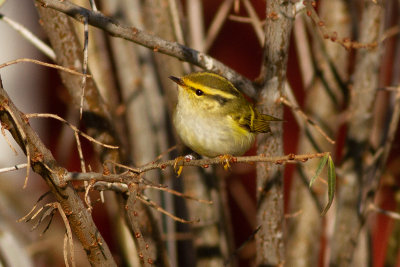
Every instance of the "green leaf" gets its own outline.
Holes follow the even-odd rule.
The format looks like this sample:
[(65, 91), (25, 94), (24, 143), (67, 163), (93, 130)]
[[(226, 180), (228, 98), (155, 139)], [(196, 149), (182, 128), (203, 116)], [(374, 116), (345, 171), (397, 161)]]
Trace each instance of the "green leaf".
[(328, 166), (328, 202), (321, 214), (323, 217), (329, 209), (333, 201), (336, 187), (336, 178), (335, 167), (332, 159), (330, 155), (329, 157)]
[(310, 189), (317, 178), (318, 178), (325, 166), (329, 156), (329, 153), (326, 153), (323, 158), (322, 157), (318, 165), (317, 170), (315, 174), (311, 179), (309, 185)]

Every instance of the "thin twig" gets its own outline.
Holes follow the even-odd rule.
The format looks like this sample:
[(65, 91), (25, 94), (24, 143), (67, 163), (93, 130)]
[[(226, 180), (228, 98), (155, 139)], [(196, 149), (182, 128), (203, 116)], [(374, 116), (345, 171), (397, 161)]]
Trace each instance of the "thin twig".
[(0, 169), (0, 173), (3, 173), (17, 170), (22, 169), (27, 167), (27, 163), (23, 163), (21, 164), (15, 165), (11, 167), (2, 168)]
[(38, 60), (26, 58), (22, 58), (14, 60), (1, 64), (0, 63), (0, 68), (23, 62), (35, 63), (36, 64), (48, 67), (57, 69), (72, 74), (81, 76), (85, 76), (91, 78), (92, 76), (90, 75), (81, 73), (74, 70), (57, 65), (40, 61)]
[(251, 20), (250, 20), (256, 34), (259, 41), (260, 45), (263, 45), (264, 41), (264, 34), (262, 26), (262, 23), (258, 17), (258, 16), (253, 6), (250, 2), (249, 0), (242, 0), (242, 1), (247, 12)]
[(294, 106), (289, 100), (284, 97), (281, 97), (280, 100), (281, 102), (293, 110), (293, 112), (299, 113), (302, 118), (303, 116), (304, 121), (308, 124), (315, 128), (329, 143), (334, 144), (335, 144), (335, 141), (330, 138), (315, 121), (308, 117), (298, 106)]
[(238, 14), (240, 11), (240, 0), (234, 0), (234, 4), (233, 9), (236, 14)]
[(254, 240), (255, 236), (260, 229), (261, 229), (261, 225), (257, 227), (248, 237), (235, 251), (224, 263), (224, 266), (230, 266), (230, 263), (234, 257), (237, 257), (240, 250), (242, 250), (246, 245), (250, 244), (251, 241)]
[(12, 27), (15, 30), (19, 33), (34, 46), (37, 48), (52, 60), (54, 61), (56, 60), (56, 56), (52, 48), (50, 47), (38, 38), (35, 35), (22, 25), (5, 16), (2, 14), (0, 14), (0, 20), (2, 20)]
[(133, 27), (123, 26), (113, 19), (105, 16), (99, 12), (95, 12), (76, 5), (66, 0), (62, 1), (52, 0), (35, 0), (44, 7), (55, 9), (81, 22), (86, 16), (89, 24), (93, 26), (101, 29), (113, 36), (125, 39), (134, 42), (151, 49), (155, 52), (159, 52), (193, 64), (202, 68), (219, 74), (225, 77), (233, 83), (248, 96), (254, 98), (257, 96), (252, 82), (224, 64), (202, 52), (197, 51), (178, 43), (165, 40), (157, 36), (152, 35)]
[(370, 203), (370, 205), (368, 207), (369, 210), (372, 211), (380, 213), (385, 215), (395, 220), (400, 220), (400, 213), (386, 210), (380, 208), (375, 205), (376, 204)]
[(375, 48), (378, 44), (378, 42), (364, 43), (353, 41), (346, 37), (344, 38), (339, 38), (337, 32), (335, 31), (331, 32), (326, 26), (325, 24), (320, 18), (315, 10), (313, 6), (313, 2), (309, 0), (304, 0), (303, 2), (307, 9), (306, 13), (314, 22), (318, 27), (323, 37), (323, 38), (328, 39), (341, 45), (345, 48), (348, 49), (352, 48), (354, 49), (365, 48), (370, 49)]
[[(57, 208), (63, 220), (64, 224), (66, 228), (66, 233), (68, 237), (68, 241), (70, 248), (70, 253), (71, 263), (73, 267), (75, 267), (75, 259), (74, 246), (72, 237), (72, 233), (70, 225), (65, 213), (61, 206), (62, 205), (58, 202), (56, 202), (52, 205), (56, 208)], [(65, 250), (64, 252), (66, 252)]]
[(103, 165), (107, 163), (108, 163), (112, 164), (114, 168), (117, 167), (123, 168), (129, 171), (136, 173), (138, 173), (138, 169), (136, 168), (127, 166), (110, 160), (106, 160)]
[(78, 128), (59, 116), (54, 114), (46, 113), (32, 113), (30, 114), (26, 114), (24, 115), (28, 118), (52, 118), (60, 121), (64, 123), (68, 126), (75, 132), (76, 132), (80, 135), (88, 140), (97, 144), (104, 147), (112, 149), (117, 149), (120, 147), (102, 143), (98, 141), (90, 136), (79, 130)]
[(93, 186), (94, 189), (99, 191), (102, 192), (106, 190), (109, 190), (120, 193), (124, 193), (128, 191), (128, 187), (127, 184), (117, 183), (112, 183), (100, 181), (97, 181)]
[(82, 172), (86, 173), (86, 169), (85, 162), (81, 145), (78, 133), (75, 130), (74, 132), (74, 136), (76, 141), (78, 153), (81, 167)]
[(203, 0), (190, 0), (186, 1), (186, 5), (188, 25), (188, 30), (190, 38), (189, 46), (197, 50), (204, 52), (204, 46), (205, 36), (204, 25), (203, 4)]
[(39, 202), (45, 197), (49, 194), (50, 194), (50, 191), (47, 192), (40, 196), (38, 200), (37, 200), (35, 204), (32, 208), (26, 215), (21, 218), (16, 221), (18, 222), (20, 222), (25, 221), (26, 222), (30, 220), (31, 218), (28, 219), (28, 218), (33, 212), (36, 208)]
[(86, 76), (88, 67), (88, 42), (89, 36), (88, 25), (88, 21), (87, 17), (84, 17), (83, 21), (84, 29), (84, 43), (83, 58), (83, 62), (82, 71), (84, 75), (82, 78), (81, 89), (81, 93), (80, 112), (80, 119), (82, 119), (84, 101), (85, 97), (86, 80)]
[(388, 39), (395, 36), (396, 35), (400, 33), (400, 26), (396, 25), (397, 26), (394, 26), (386, 30), (382, 35), (379, 40), (379, 42), (383, 42)]
[(65, 231), (64, 238), (63, 248), (64, 262), (66, 267), (69, 267), (69, 263), (67, 255), (68, 238), (68, 236), (67, 231), (66, 233)]
[(96, 4), (94, 0), (89, 0), (90, 5), (93, 11), (98, 11)]
[[(232, 15), (232, 14), (228, 16), (228, 19), (234, 21), (242, 23), (250, 23), (248, 24), (252, 23), (252, 22), (251, 18), (250, 18), (246, 16)], [(261, 22), (262, 27), (265, 23), (265, 21), (261, 21)]]
[(87, 206), (87, 208), (89, 211), (90, 213), (93, 209), (93, 208), (91, 204), (91, 201), (89, 195), (90, 190), (92, 187), (95, 181), (91, 180), (87, 185), (84, 186), (86, 186), (84, 198), (85, 202)]
[(153, 262), (150, 251), (148, 249), (148, 244), (146, 244), (144, 237), (140, 228), (140, 225), (138, 221), (139, 217), (138, 210), (136, 202), (138, 198), (140, 188), (134, 184), (129, 184), (129, 195), (126, 206), (128, 218), (132, 230), (134, 234), (134, 238), (136, 239), (137, 243), (137, 250), (140, 257), (142, 261), (142, 266), (147, 267), (151, 267)]
[(308, 39), (305, 25), (304, 20), (304, 16), (300, 16), (295, 20), (293, 33), (295, 41), (294, 41), (298, 59), (299, 62), (299, 66), (303, 83), (303, 88), (307, 89), (311, 84), (315, 72), (313, 67), (311, 50), (309, 37)]
[(143, 195), (139, 195), (139, 194), (135, 197), (144, 203), (155, 209), (160, 212), (171, 218), (176, 221), (187, 224), (192, 224), (200, 221), (199, 219), (193, 220), (185, 220), (176, 216), (175, 216), (161, 207), (156, 203), (145, 196)]
[[(104, 177), (102, 179), (111, 182), (121, 182), (125, 179), (137, 178), (137, 175), (151, 170), (158, 169), (164, 170), (166, 167), (197, 166), (207, 168), (211, 165), (222, 164), (227, 164), (221, 157), (214, 157), (216, 158), (196, 159), (195, 160), (188, 158), (177, 161), (177, 159), (158, 162), (154, 162), (141, 167), (131, 167), (110, 161), (105, 161), (117, 166), (129, 170), (129, 171), (122, 174), (108, 174), (108, 175), (96, 173), (69, 173), (64, 176), (64, 181), (77, 180), (88, 180), (90, 176), (94, 179), (101, 179), (98, 177)], [(319, 153), (305, 154), (300, 155), (290, 154), (282, 156), (272, 157), (267, 157), (263, 155), (251, 156), (230, 157), (230, 162), (235, 163), (243, 163), (266, 162), (272, 163), (280, 165), (285, 164), (292, 164), (300, 162), (305, 162), (311, 159), (324, 157), (328, 152)]]
[[(107, 181), (109, 177), (103, 175), (98, 173), (87, 173), (86, 172), (84, 176), (80, 176), (80, 173), (72, 173), (68, 175), (67, 180), (70, 181), (76, 180), (83, 181), (93, 181), (95, 182), (92, 187), (96, 190), (101, 191), (108, 190), (115, 191), (123, 193), (128, 191), (128, 184), (132, 182), (125, 179), (119, 179), (124, 181), (115, 182), (119, 176), (118, 174), (113, 175), (114, 177), (113, 181)], [(186, 199), (191, 200), (210, 205), (213, 204), (213, 201), (202, 199), (183, 193), (162, 186), (158, 186), (149, 184), (140, 184), (144, 188), (153, 189), (163, 191)], [(79, 190), (87, 190), (82, 187), (78, 187)], [(75, 177), (79, 177), (79, 179), (75, 179)]]
[(28, 144), (28, 142), (26, 134), (23, 130), (22, 126), (19, 124), (15, 114), (11, 111), (9, 106), (5, 103), (2, 106), (2, 108), (6, 109), (12, 119), (13, 119), (18, 132), (20, 132), (21, 138), (23, 141), (24, 148), (26, 152), (27, 161), (26, 174), (25, 180), (24, 182), (23, 189), (25, 189), (27, 185), (28, 180), (31, 166), (31, 153)]
[(167, 149), (168, 150), (163, 152), (158, 156), (157, 157), (154, 161), (151, 162), (159, 161), (157, 160), (163, 159), (161, 158), (168, 154), (172, 151), (178, 148), (177, 147), (176, 145), (173, 146)]
[(208, 30), (204, 43), (204, 51), (206, 52), (210, 49), (216, 38), (228, 16), (229, 12), (232, 7), (234, 0), (224, 0), (222, 4), (220, 6)]
[(196, 201), (202, 203), (209, 204), (209, 205), (213, 204), (213, 201), (206, 200), (197, 198), (193, 196), (176, 191), (175, 190), (159, 186), (149, 185), (147, 184), (143, 186), (149, 188), (167, 192), (180, 197), (187, 199)]
[[(266, 157), (262, 155), (250, 156), (232, 157), (231, 162), (237, 163), (241, 162), (242, 163), (267, 162), (277, 164), (284, 164), (291, 163), (304, 162), (310, 159), (323, 157), (327, 152), (322, 153), (318, 153), (298, 155), (293, 154), (289, 154), (285, 156), (270, 157)], [(177, 162), (174, 160), (170, 160), (162, 162), (157, 162), (138, 168), (132, 168), (132, 172), (133, 171), (139, 174), (153, 169), (160, 169), (162, 170), (169, 166), (170, 167), (176, 165), (177, 167), (182, 166), (200, 166), (204, 168), (208, 168), (211, 165), (219, 164), (224, 163), (219, 156), (214, 158), (193, 160), (186, 158)]]
[(91, 181), (91, 180), (108, 182), (110, 183), (114, 183), (132, 182), (132, 180), (138, 175), (134, 175), (130, 172), (127, 172), (119, 174), (108, 174), (108, 175), (100, 173), (92, 172), (81, 173), (73, 172), (69, 172), (64, 176), (64, 180), (65, 182), (74, 181)]
[[(115, 262), (107, 245), (102, 236), (99, 232), (90, 215), (87, 211), (78, 194), (73, 190), (72, 186), (63, 186), (62, 179), (65, 169), (60, 166), (38, 136), (30, 126), (26, 117), (14, 104), (3, 87), (0, 76), (0, 116), (2, 124), (11, 125), (9, 131), (18, 144), (28, 156), (28, 151), (32, 151), (32, 162), (36, 167), (32, 169), (43, 178), (50, 188), (55, 197), (60, 203), (67, 213), (71, 224), (70, 224), (80, 242), (87, 252), (88, 259), (91, 265), (116, 266)], [(55, 172), (49, 172), (46, 166), (48, 166)], [(31, 161), (29, 155), (27, 164)], [(26, 167), (29, 169), (30, 165)]]
[(184, 44), (185, 42), (183, 32), (180, 21), (180, 17), (179, 14), (176, 0), (168, 0), (168, 9), (171, 15), (173, 29), (175, 34), (176, 40), (180, 43)]
[(15, 149), (10, 141), (7, 136), (5, 132), (5, 128), (4, 125), (1, 125), (1, 132), (3, 136), (10, 148), (14, 153), (16, 155), (18, 155), (17, 150)]

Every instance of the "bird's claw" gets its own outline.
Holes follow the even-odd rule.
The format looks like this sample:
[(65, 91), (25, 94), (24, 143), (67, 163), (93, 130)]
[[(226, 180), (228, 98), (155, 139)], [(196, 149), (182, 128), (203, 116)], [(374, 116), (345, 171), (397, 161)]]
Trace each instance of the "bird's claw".
[(232, 155), (225, 154), (227, 155), (221, 155), (219, 156), (221, 164), (223, 165), (224, 169), (224, 170), (228, 170), (229, 169), (231, 165), (230, 164), (231, 160), (232, 162), (234, 158)]
[(174, 171), (177, 175), (179, 177), (182, 172), (183, 168), (183, 165), (179, 165), (178, 167), (179, 162), (184, 161), (185, 157), (181, 156), (180, 156), (176, 158), (175, 157), (175, 161), (173, 166), (174, 170)]

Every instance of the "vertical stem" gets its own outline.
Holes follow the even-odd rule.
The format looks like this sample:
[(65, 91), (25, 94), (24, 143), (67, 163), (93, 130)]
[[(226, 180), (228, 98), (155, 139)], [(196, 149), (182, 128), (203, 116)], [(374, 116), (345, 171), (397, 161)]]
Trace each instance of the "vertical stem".
[[(359, 240), (359, 236), (360, 230), (364, 223), (366, 217), (360, 216), (360, 195), (363, 187), (368, 185), (363, 183), (362, 179), (366, 167), (365, 156), (368, 151), (368, 142), (372, 127), (372, 109), (376, 94), (378, 84), (381, 49), (381, 45), (374, 49), (361, 49), (357, 51), (354, 75), (354, 84), (351, 93), (351, 97), (349, 107), (349, 112), (350, 116), (346, 141), (345, 160), (342, 167), (343, 174), (341, 186), (337, 198), (338, 202), (337, 217), (335, 224), (334, 234), (332, 238), (332, 252), (330, 262), (330, 266), (351, 266), (354, 256), (354, 251)], [(363, 18), (360, 24), (361, 29), (359, 41), (364, 43), (379, 42), (379, 40), (382, 29), (383, 8), (378, 4), (368, 1), (364, 3)]]
[[(286, 66), (291, 29), (293, 24), (292, 14), (293, 6), (290, 1), (276, 0), (269, 0), (267, 4), (265, 32), (265, 41), (264, 56), (260, 79), (262, 83), (262, 89), (260, 92), (262, 107), (262, 112), (278, 117), (283, 117), (283, 107), (275, 101), (282, 95), (286, 78)], [(284, 264), (284, 221), (283, 198), (283, 169), (280, 165), (264, 164), (257, 164), (257, 198), (258, 204), (257, 219), (258, 223), (261, 227), (256, 236), (257, 252), (256, 264), (259, 266)], [(273, 133), (262, 136), (258, 139), (258, 154), (262, 153), (268, 156), (274, 156), (283, 154), (282, 133), (282, 124), (274, 124), (270, 126)]]
[[(347, 81), (348, 73), (349, 52), (343, 47), (329, 40), (324, 40), (315, 26), (310, 42), (313, 46), (309, 53), (302, 53), (298, 50), (298, 60), (308, 62), (315, 61), (315, 66), (305, 66), (302, 76), (303, 80), (310, 81), (304, 85), (306, 89), (305, 109), (331, 137), (335, 137), (338, 130), (337, 107), (327, 90), (332, 91), (336, 100), (341, 98), (339, 84), (332, 67), (342, 81)], [(309, 187), (305, 185), (300, 175), (295, 175), (291, 187), (290, 204), (291, 214), (301, 210), (301, 214), (289, 220), (287, 244), (286, 265), (296, 267), (317, 266), (320, 258), (321, 246), (321, 236), (323, 236), (323, 227), (321, 211), (315, 203), (316, 199), (311, 195)], [(346, 1), (342, 0), (324, 0), (319, 2), (319, 9), (321, 17), (328, 28), (333, 28), (337, 31), (339, 36), (350, 36), (351, 27), (349, 13)], [(329, 151), (334, 155), (335, 147), (314, 129), (304, 130), (300, 134), (298, 153)], [(297, 47), (305, 46), (308, 40), (306, 32), (296, 27), (294, 33)], [(314, 183), (313, 188), (322, 204), (326, 200), (326, 185), (322, 183)], [(306, 168), (310, 170), (317, 170), (318, 161), (309, 161)], [(304, 16), (296, 20), (296, 26), (304, 27), (304, 23), (297, 24), (308, 18)], [(318, 105), (314, 102), (318, 98)], [(316, 78), (311, 80), (310, 75)], [(305, 59), (306, 54), (310, 57)]]

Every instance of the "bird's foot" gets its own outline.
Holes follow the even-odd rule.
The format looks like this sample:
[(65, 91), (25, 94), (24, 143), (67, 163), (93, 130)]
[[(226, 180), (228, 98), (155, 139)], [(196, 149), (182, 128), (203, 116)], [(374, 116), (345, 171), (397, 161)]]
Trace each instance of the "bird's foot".
[(230, 166), (230, 162), (233, 162), (234, 158), (232, 155), (227, 154), (225, 155), (221, 155), (219, 156), (221, 164), (222, 164), (225, 170), (228, 170), (229, 169), (231, 165)]
[(189, 154), (185, 156), (180, 156), (176, 158), (175, 157), (174, 167), (173, 165), (174, 170), (178, 177), (179, 177), (182, 172), (183, 168), (183, 164), (180, 164), (180, 162), (186, 162), (197, 158), (194, 155), (190, 154)]

